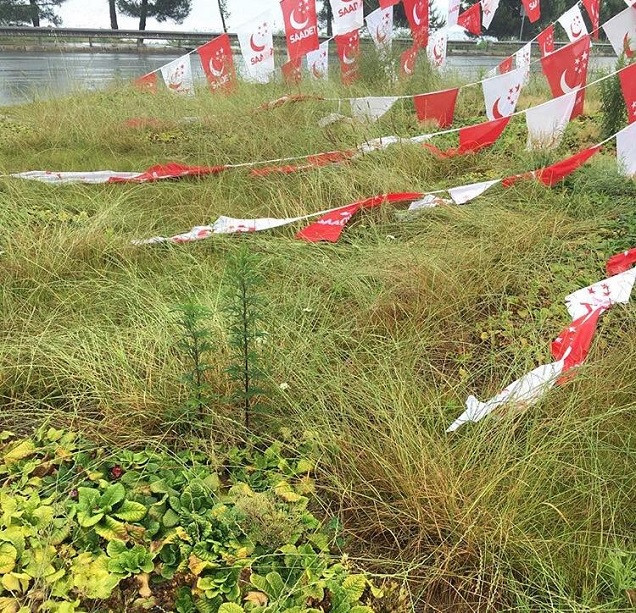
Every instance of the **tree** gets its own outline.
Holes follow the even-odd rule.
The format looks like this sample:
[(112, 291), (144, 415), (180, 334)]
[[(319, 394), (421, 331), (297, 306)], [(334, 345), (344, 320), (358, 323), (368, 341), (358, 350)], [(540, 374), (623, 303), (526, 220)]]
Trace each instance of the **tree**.
[(228, 0), (217, 0), (220, 15), (224, 32), (227, 33), (227, 28), (226, 21), (230, 14), (227, 5)]
[(65, 0), (0, 0), (0, 25), (23, 25), (30, 24), (38, 28), (43, 20), (57, 26), (61, 24), (61, 20), (55, 11)]
[(126, 15), (137, 18), (139, 18), (139, 30), (144, 31), (146, 27), (147, 18), (154, 18), (160, 22), (171, 20), (181, 24), (190, 13), (192, 8), (192, 0), (117, 0), (117, 5), (120, 11)]
[(118, 30), (117, 12), (116, 7), (116, 0), (108, 0), (109, 4), (110, 19), (111, 29)]

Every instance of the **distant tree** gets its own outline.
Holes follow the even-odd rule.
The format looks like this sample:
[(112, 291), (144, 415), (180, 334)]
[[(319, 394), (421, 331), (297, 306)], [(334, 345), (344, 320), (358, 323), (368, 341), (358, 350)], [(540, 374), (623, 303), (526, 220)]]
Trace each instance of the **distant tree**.
[(117, 13), (116, 2), (115, 0), (108, 0), (109, 4), (110, 19), (111, 29), (118, 29)]
[(5, 25), (21, 25), (30, 24), (38, 28), (43, 20), (57, 26), (61, 24), (61, 20), (55, 11), (66, 0), (0, 0), (0, 24)]
[(218, 5), (223, 27), (223, 31), (227, 33), (227, 28), (226, 21), (230, 15), (229, 10), (227, 6), (229, 0), (217, 0)]
[(117, 0), (117, 5), (120, 11), (124, 14), (139, 19), (139, 30), (144, 31), (146, 28), (147, 18), (154, 18), (160, 22), (171, 20), (179, 24), (183, 22), (190, 13), (192, 8), (192, 0)]

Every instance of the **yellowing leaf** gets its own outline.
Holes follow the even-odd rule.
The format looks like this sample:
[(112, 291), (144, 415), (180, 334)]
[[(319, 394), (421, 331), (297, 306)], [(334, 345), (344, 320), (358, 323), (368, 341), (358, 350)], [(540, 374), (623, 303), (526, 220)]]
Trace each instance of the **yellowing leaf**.
[(244, 599), (245, 601), (257, 606), (263, 607), (267, 606), (268, 602), (268, 598), (266, 594), (262, 592), (255, 591), (251, 591), (247, 593)]
[(22, 441), (7, 453), (4, 455), (4, 462), (8, 465), (13, 464), (29, 456), (35, 452), (35, 446), (33, 442), (27, 439)]
[(14, 569), (18, 554), (17, 550), (11, 543), (5, 542), (0, 544), (0, 574), (10, 573)]

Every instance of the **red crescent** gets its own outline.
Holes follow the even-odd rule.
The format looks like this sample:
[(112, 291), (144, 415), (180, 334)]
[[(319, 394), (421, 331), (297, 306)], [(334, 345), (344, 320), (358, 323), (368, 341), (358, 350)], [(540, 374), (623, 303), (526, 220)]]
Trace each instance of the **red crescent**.
[(498, 106), (500, 99), (501, 98), (497, 98), (493, 106), (492, 112), (495, 119), (500, 119), (503, 117), (500, 112)]
[(629, 34), (630, 33), (626, 33), (623, 40), (623, 51), (627, 58), (633, 58), (636, 53), (635, 51), (631, 49)]
[(263, 51), (267, 45), (263, 44), (262, 46), (257, 45), (254, 41), (254, 33), (250, 38), (250, 45), (253, 51), (259, 53)]

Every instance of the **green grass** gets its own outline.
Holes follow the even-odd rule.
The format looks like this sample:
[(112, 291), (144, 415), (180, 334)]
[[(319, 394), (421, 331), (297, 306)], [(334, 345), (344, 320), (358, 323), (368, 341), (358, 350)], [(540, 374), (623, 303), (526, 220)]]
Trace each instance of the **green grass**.
[[(563, 300), (569, 292), (602, 278), (607, 257), (636, 243), (635, 185), (618, 175), (611, 147), (555, 189), (526, 181), (507, 191), (497, 186), (469, 205), (432, 210), (403, 222), (389, 206), (357, 216), (337, 245), (310, 245), (293, 239), (295, 227), (244, 237), (222, 237), (183, 247), (134, 248), (131, 239), (177, 233), (226, 215), (239, 217), (300, 215), (387, 191), (438, 189), (529, 170), (600, 140), (599, 101), (590, 91), (587, 116), (572, 123), (560, 148), (549, 154), (526, 153), (524, 119), (515, 118), (498, 144), (477, 155), (442, 161), (417, 148), (396, 148), (355, 162), (296, 175), (256, 180), (241, 170), (198, 181), (165, 182), (151, 185), (49, 186), (6, 178), (0, 180), (0, 398), (3, 427), (25, 430), (46, 418), (107, 441), (132, 445), (156, 438), (174, 449), (189, 445), (173, 426), (185, 393), (180, 380), (185, 367), (175, 345), (179, 332), (172, 309), (190, 296), (214, 310), (210, 325), (219, 351), (210, 357), (209, 382), (221, 397), (227, 394), (227, 323), (222, 308), (228, 255), (246, 242), (260, 259), (267, 338), (263, 348), (274, 397), (257, 421), (260, 434), (275, 437), (279, 427), (313, 431), (324, 453), (319, 468), (323, 511), (341, 516), (352, 552), (366, 569), (396, 584), (409, 589), (400, 606), (388, 599), (387, 610), (628, 611), (630, 601), (606, 568), (613, 551), (635, 552), (636, 498), (635, 466), (636, 314), (633, 303), (604, 315), (589, 360), (572, 381), (529, 410), (509, 409), (449, 436), (443, 431), (461, 412), (468, 393), (485, 399), (549, 357), (549, 343), (569, 321)], [(259, 113), (254, 108), (284, 92), (279, 86), (243, 87), (230, 99), (202, 94), (192, 100), (144, 96), (123, 87), (10, 109), (0, 125), (0, 173), (28, 170), (141, 170), (154, 163), (222, 164), (347, 148), (373, 136), (422, 134), (409, 103), (399, 104), (375, 126), (336, 125), (321, 131), (316, 121), (338, 107), (332, 103), (308, 102)], [(237, 437), (235, 410), (221, 401), (209, 409), (221, 418), (210, 437), (221, 442)], [(484, 120), (478, 88), (461, 94), (457, 125)], [(394, 86), (397, 93), (431, 90), (446, 85), (423, 69), (412, 84)], [(169, 121), (164, 129), (126, 130), (121, 122), (140, 115)], [(355, 95), (388, 93), (369, 65)], [(522, 106), (545, 99), (545, 88), (538, 80), (522, 95)], [(181, 125), (179, 118), (201, 116), (202, 124)], [(328, 96), (344, 92), (331, 83), (320, 90)]]

